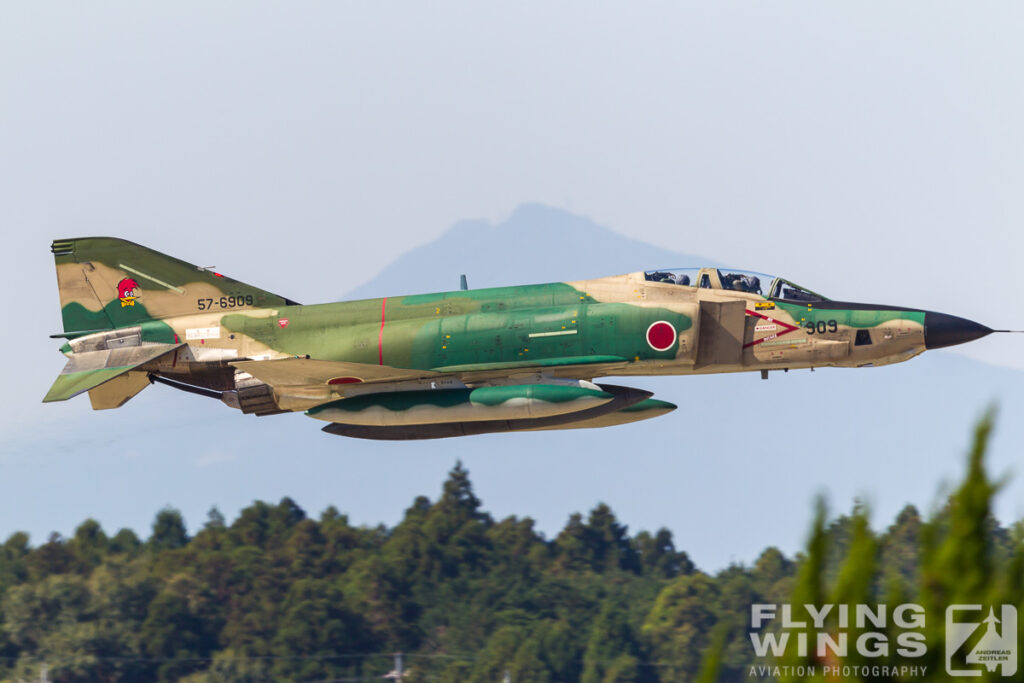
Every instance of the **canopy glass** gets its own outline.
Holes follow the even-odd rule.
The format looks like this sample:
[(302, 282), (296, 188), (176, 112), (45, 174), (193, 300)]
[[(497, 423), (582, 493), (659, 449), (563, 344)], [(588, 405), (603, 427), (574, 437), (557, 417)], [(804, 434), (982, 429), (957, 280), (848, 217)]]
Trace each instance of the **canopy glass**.
[(648, 271), (644, 272), (647, 281), (685, 286), (715, 289), (725, 289), (756, 294), (766, 298), (787, 301), (809, 302), (829, 300), (827, 298), (780, 277), (757, 272), (733, 269), (701, 268), (672, 268)]

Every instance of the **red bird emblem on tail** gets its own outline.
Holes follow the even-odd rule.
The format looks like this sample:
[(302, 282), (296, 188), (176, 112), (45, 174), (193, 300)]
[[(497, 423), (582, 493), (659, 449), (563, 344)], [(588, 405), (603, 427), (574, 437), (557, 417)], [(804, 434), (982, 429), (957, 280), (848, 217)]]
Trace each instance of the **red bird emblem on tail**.
[(136, 280), (127, 277), (117, 282), (118, 295), (122, 307), (130, 306), (134, 306), (136, 295), (135, 289), (139, 286)]

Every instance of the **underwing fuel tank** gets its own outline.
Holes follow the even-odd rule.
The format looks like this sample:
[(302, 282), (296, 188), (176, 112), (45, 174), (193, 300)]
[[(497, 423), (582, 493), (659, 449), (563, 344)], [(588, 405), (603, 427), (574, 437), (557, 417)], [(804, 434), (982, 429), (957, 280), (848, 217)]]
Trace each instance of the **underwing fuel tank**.
[(362, 426), (393, 426), (501, 420), (518, 420), (551, 417), (575, 413), (599, 407), (611, 402), (614, 395), (595, 387), (554, 384), (531, 384), (527, 385), (492, 386), (473, 388), (389, 392), (361, 395), (316, 406), (305, 413), (311, 417), (329, 422)]
[(621, 413), (633, 406), (648, 405), (640, 408), (637, 420), (672, 405), (659, 401), (649, 405), (646, 400), (652, 396), (651, 391), (609, 384), (598, 384), (597, 387), (613, 396), (612, 400), (596, 407), (577, 412), (538, 418), (503, 420), (456, 421), (417, 425), (371, 426), (337, 423), (328, 424), (322, 430), (330, 434), (363, 439), (400, 441), (444, 438), (492, 433), (535, 430), (547, 427), (556, 428), (596, 419), (616, 413)]
[(639, 402), (619, 410), (592, 417), (585, 418), (565, 424), (521, 429), (520, 431), (530, 431), (595, 428), (620, 425), (653, 418), (669, 413), (678, 407), (674, 404), (652, 398), (648, 398)]

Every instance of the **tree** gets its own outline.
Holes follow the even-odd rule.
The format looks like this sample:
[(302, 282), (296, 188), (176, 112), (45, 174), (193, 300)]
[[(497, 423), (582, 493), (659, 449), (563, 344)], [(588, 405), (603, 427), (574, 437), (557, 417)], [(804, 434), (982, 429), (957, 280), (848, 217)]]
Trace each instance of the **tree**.
[(609, 506), (601, 502), (590, 513), (586, 528), (586, 537), (591, 567), (596, 571), (622, 570), (640, 572), (639, 559), (628, 538), (628, 528), (624, 525), (620, 524)]
[(28, 570), (25, 560), (30, 552), (28, 535), (22, 532), (16, 532), (10, 536), (0, 548), (0, 597), (8, 587), (26, 580), (28, 576)]
[[(852, 517), (852, 532), (846, 556), (838, 575), (833, 592), (832, 603), (836, 605), (845, 605), (850, 614), (854, 614), (858, 605), (870, 605), (878, 602), (875, 590), (878, 554), (878, 543), (870, 528), (867, 509), (861, 505), (856, 505)], [(861, 655), (857, 647), (849, 647), (847, 656), (841, 659), (842, 663), (857, 667), (878, 663), (878, 659), (869, 659)], [(865, 633), (874, 629), (866, 625), (860, 626), (855, 621), (844, 629), (850, 643), (854, 643)], [(836, 614), (838, 608), (830, 616), (829, 624), (833, 630), (839, 631)], [(893, 663), (898, 662), (894, 656)]]
[(213, 643), (205, 636), (206, 625), (200, 615), (193, 611), (186, 596), (177, 592), (165, 591), (159, 595), (150, 603), (147, 616), (141, 627), (141, 634), (147, 656), (164, 661), (159, 664), (158, 673), (162, 680), (174, 680), (198, 669), (200, 664), (198, 658), (211, 653)]
[(215, 505), (207, 512), (207, 521), (204, 526), (205, 529), (218, 530), (224, 529), (226, 526), (226, 521), (223, 515)]
[[(590, 513), (585, 523), (581, 514), (573, 513), (555, 541), (556, 563), (560, 569), (567, 571), (589, 570), (599, 572), (624, 570), (638, 573), (642, 571), (640, 556), (634, 544), (628, 536), (628, 528), (619, 523), (611, 509), (605, 503), (600, 503)], [(657, 542), (644, 542), (651, 554), (658, 554)], [(664, 536), (661, 541), (664, 552)], [(659, 558), (655, 557), (651, 562), (657, 562)]]
[[(830, 537), (826, 530), (827, 518), (827, 510), (825, 500), (820, 498), (816, 501), (814, 518), (805, 553), (798, 563), (797, 576), (793, 592), (789, 602), (795, 605), (826, 605), (826, 576)], [(784, 669), (782, 681), (797, 681), (796, 675), (789, 672), (799, 670), (798, 667), (815, 667), (818, 663), (814, 647), (808, 647), (807, 656), (801, 656), (795, 647), (786, 648), (782, 661), (790, 669)], [(809, 643), (814, 643), (817, 632), (809, 625), (802, 629)], [(793, 639), (797, 638), (801, 629), (792, 629)]]
[(765, 602), (778, 604), (785, 601), (792, 590), (792, 582), (794, 571), (794, 564), (777, 547), (771, 546), (763, 551), (756, 561), (750, 574), (755, 592), (764, 598)]
[(469, 680), (475, 683), (488, 683), (501, 680), (504, 672), (508, 669), (513, 661), (520, 646), (526, 640), (526, 633), (521, 627), (505, 626), (496, 631), (488, 640), (486, 646), (477, 658), (472, 670), (472, 676)]
[(640, 649), (636, 638), (628, 622), (625, 608), (615, 596), (606, 599), (590, 633), (583, 659), (584, 663), (582, 683), (600, 683), (604, 681), (635, 680), (638, 675), (636, 665)]
[(152, 534), (149, 541), (150, 548), (155, 551), (173, 550), (184, 547), (189, 540), (184, 521), (180, 512), (173, 508), (167, 507), (158, 512), (152, 526)]
[[(751, 566), (732, 565), (712, 576), (697, 571), (666, 529), (632, 536), (607, 505), (599, 504), (587, 515), (574, 514), (553, 542), (543, 538), (530, 518), (508, 517), (497, 523), (484, 511), (460, 462), (449, 473), (438, 500), (417, 496), (398, 526), (354, 526), (333, 507), (312, 520), (288, 497), (275, 504), (255, 501), (227, 528), (216, 509), (196, 538), (189, 538), (180, 513), (170, 508), (159, 511), (145, 545), (126, 528), (108, 539), (97, 521), (85, 519), (69, 541), (56, 534), (35, 548), (25, 534), (13, 534), (0, 547), (0, 680), (38, 680), (45, 660), (51, 681), (105, 681), (333, 680), (380, 676), (390, 663), (390, 652), (405, 652), (409, 680), (496, 681), (508, 670), (513, 681), (748, 681), (750, 664), (775, 663), (756, 658), (750, 642), (750, 606), (757, 603), (887, 604), (921, 603), (927, 611), (928, 656), (913, 662), (942, 677), (944, 609), (953, 601), (1024, 605), (1024, 521), (1006, 530), (991, 515), (998, 487), (985, 473), (984, 458), (991, 417), (976, 432), (966, 475), (945, 506), (926, 521), (909, 505), (881, 535), (872, 531), (864, 506), (830, 520), (820, 500), (805, 550), (793, 560), (769, 546)], [(857, 638), (858, 628), (825, 619), (825, 630)], [(792, 646), (778, 664), (805, 663)], [(788, 629), (791, 646), (800, 629)]]
[[(948, 507), (922, 528), (921, 577), (919, 602), (926, 608), (926, 634), (928, 649), (926, 660), (921, 662), (933, 670), (944, 670), (940, 653), (943, 649), (945, 609), (950, 604), (992, 604), (998, 596), (996, 571), (992, 533), (995, 525), (991, 516), (992, 500), (999, 487), (988, 478), (984, 461), (990, 435), (994, 426), (994, 410), (990, 409), (977, 424), (969, 453), (965, 479), (950, 497)], [(963, 664), (962, 653), (952, 657)]]
[(273, 666), (273, 673), (280, 678), (305, 680), (355, 675), (362, 672), (358, 660), (343, 656), (378, 651), (380, 647), (377, 637), (363, 620), (349, 609), (344, 594), (331, 581), (307, 577), (293, 583), (283, 604), (280, 618), (273, 641), (273, 652), (278, 657)]
[(672, 534), (668, 529), (660, 528), (653, 537), (649, 532), (642, 531), (635, 536), (632, 541), (632, 546), (639, 559), (644, 575), (659, 578), (671, 579), (681, 574), (691, 573), (695, 568), (689, 557), (685, 552), (677, 551), (674, 544)]
[(52, 533), (46, 542), (29, 553), (25, 558), (25, 566), (29, 574), (30, 580), (38, 581), (55, 574), (62, 574), (79, 570), (80, 565), (73, 553), (69, 550), (65, 541), (59, 533)]
[(907, 505), (899, 513), (894, 522), (879, 539), (880, 547), (880, 563), (894, 579), (916, 590), (919, 570), (918, 553), (922, 523), (920, 514), (915, 506)]
[(122, 528), (109, 540), (109, 552), (113, 554), (126, 554), (133, 555), (143, 546), (135, 532), (130, 529)]
[(676, 579), (660, 592), (644, 624), (642, 633), (656, 662), (667, 664), (662, 677), (671, 680), (693, 680), (699, 671), (702, 653), (708, 644), (711, 632), (717, 621), (713, 607), (718, 599), (718, 587), (711, 577), (701, 572), (696, 572)]

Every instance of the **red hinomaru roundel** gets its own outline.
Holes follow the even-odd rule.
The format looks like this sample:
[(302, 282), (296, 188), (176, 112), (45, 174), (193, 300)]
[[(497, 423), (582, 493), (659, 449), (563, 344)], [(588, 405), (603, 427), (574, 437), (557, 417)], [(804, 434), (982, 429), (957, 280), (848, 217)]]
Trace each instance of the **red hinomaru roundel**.
[(649, 326), (646, 333), (647, 342), (655, 351), (665, 351), (670, 349), (675, 345), (677, 338), (677, 333), (673, 325), (666, 321), (656, 321)]

